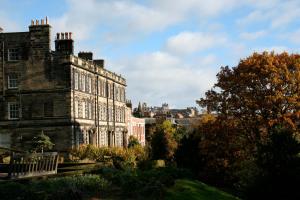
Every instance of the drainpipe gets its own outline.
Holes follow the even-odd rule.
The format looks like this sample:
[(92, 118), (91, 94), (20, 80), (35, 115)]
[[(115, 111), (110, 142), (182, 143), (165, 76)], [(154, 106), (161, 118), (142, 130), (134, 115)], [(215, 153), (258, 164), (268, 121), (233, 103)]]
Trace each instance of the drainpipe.
[(5, 63), (4, 59), (5, 57), (4, 55), (5, 51), (4, 46), (5, 48), (4, 39), (4, 33), (2, 33), (2, 69), (3, 83), (3, 89), (2, 87), (3, 91), (3, 100), (5, 96), (5, 74), (4, 61)]
[(106, 80), (105, 84), (106, 92), (105, 91), (106, 95), (106, 114), (107, 122), (107, 126), (108, 146), (111, 147), (111, 134), (109, 126), (109, 102), (108, 97), (109, 99), (108, 94), (109, 94), (108, 87), (108, 83), (107, 74), (106, 76)]
[(116, 122), (115, 115), (115, 83), (113, 83), (113, 95), (112, 93), (113, 97), (113, 106), (112, 110), (113, 108), (112, 114), (113, 112), (113, 143), (115, 147), (116, 144), (116, 140), (115, 142), (116, 138), (116, 131), (115, 120)]
[(72, 120), (73, 118), (72, 123), (72, 127), (73, 141), (72, 148), (76, 147), (77, 143), (75, 142), (77, 142), (75, 126), (75, 80), (76, 82), (75, 77), (75, 71), (73, 67), (72, 69), (72, 81), (71, 85), (72, 97), (72, 108), (73, 106), (72, 111), (73, 109), (72, 116), (73, 114)]
[(98, 94), (99, 87), (99, 83), (98, 85), (99, 79), (99, 77), (96, 73), (96, 86), (94, 93), (95, 91), (95, 97), (96, 97), (95, 99), (96, 103), (95, 101), (94, 111), (95, 123), (97, 127), (97, 131), (96, 135), (97, 133), (96, 140), (97, 140), (96, 142), (99, 147), (99, 138), (100, 134), (99, 123), (99, 96), (98, 98), (99, 92)]

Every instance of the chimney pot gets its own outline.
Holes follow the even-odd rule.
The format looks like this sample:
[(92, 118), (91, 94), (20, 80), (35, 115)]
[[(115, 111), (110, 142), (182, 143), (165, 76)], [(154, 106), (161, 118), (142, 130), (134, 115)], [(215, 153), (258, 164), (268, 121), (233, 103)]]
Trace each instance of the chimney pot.
[(34, 20), (31, 20), (31, 24), (33, 27), (34, 23)]
[(44, 19), (41, 19), (41, 25), (44, 25)]
[(36, 20), (36, 25), (39, 25), (39, 20)]
[(65, 32), (65, 39), (68, 39), (68, 32)]
[(57, 40), (61, 39), (60, 38), (60, 34), (58, 32), (57, 34)]
[(46, 15), (46, 24), (48, 24), (48, 17)]
[(72, 32), (69, 32), (69, 39), (72, 39)]
[(64, 39), (64, 33), (61, 33), (61, 39)]

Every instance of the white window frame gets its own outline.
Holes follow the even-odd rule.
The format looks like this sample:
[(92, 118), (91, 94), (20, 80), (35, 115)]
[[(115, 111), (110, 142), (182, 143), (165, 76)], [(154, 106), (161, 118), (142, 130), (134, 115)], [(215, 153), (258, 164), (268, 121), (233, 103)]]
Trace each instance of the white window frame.
[(79, 73), (78, 72), (74, 72), (74, 89), (77, 90), (79, 89), (79, 85), (78, 87), (79, 83)]
[(92, 113), (92, 111), (93, 107), (91, 102), (89, 102), (88, 106), (89, 104), (89, 110), (88, 115), (89, 113), (89, 119), (92, 119), (93, 118)]
[(13, 73), (14, 74), (9, 74), (7, 78), (8, 80), (8, 84), (7, 82), (8, 88), (9, 89), (14, 89), (18, 88), (18, 75)]
[(85, 118), (89, 119), (89, 103), (87, 100), (85, 103), (86, 108), (85, 106)]
[(87, 92), (92, 93), (92, 79), (89, 75), (88, 79), (89, 91)]
[(84, 101), (83, 100), (81, 104), (82, 108), (82, 118), (86, 118), (85, 113), (86, 113), (85, 109), (86, 107), (85, 106), (86, 102)]
[[(15, 102), (8, 102), (8, 119), (11, 120), (16, 120), (20, 118), (20, 110), (19, 103)], [(12, 111), (12, 106), (17, 106), (17, 109), (13, 110)], [(12, 116), (13, 115), (12, 112), (16, 112), (14, 114), (18, 113), (17, 114), (16, 116), (18, 117)]]
[(81, 87), (82, 91), (85, 91), (86, 87), (85, 89), (86, 79), (86, 75), (84, 74), (82, 74), (81, 78), (81, 82), (82, 86)]
[(17, 48), (12, 48), (8, 49), (8, 55), (7, 53), (8, 57), (8, 61), (15, 61), (19, 60), (19, 49)]

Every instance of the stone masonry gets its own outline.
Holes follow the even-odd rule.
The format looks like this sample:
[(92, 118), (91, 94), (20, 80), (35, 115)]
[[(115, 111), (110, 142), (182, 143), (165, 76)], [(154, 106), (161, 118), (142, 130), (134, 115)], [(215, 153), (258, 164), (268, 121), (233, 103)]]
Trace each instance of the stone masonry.
[(42, 132), (49, 136), (55, 144), (55, 150), (65, 151), (83, 144), (92, 144), (96, 146), (123, 146), (127, 131), (125, 120), (126, 99), (125, 95), (126, 83), (124, 78), (104, 68), (104, 60), (93, 60), (92, 52), (80, 52), (78, 56), (74, 56), (74, 42), (72, 38), (72, 33), (57, 33), (55, 41), (55, 50), (51, 51), (51, 27), (46, 20), (32, 21), (28, 32), (0, 33), (0, 118), (0, 146), (22, 148), (26, 148), (34, 136)]

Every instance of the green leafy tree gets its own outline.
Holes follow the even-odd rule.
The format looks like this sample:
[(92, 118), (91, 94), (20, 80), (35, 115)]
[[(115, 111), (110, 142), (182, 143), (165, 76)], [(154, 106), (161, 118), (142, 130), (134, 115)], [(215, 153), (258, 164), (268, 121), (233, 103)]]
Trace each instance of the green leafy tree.
[(168, 161), (173, 161), (174, 159), (175, 152), (177, 148), (178, 145), (175, 139), (174, 135), (176, 131), (176, 130), (172, 125), (170, 121), (165, 121), (161, 124), (157, 125), (156, 130), (152, 138), (151, 143), (152, 158), (155, 159), (164, 159)]
[(42, 152), (43, 154), (44, 150), (51, 150), (53, 148), (54, 144), (52, 143), (50, 138), (47, 135), (46, 136), (42, 130), (41, 134), (40, 134), (32, 139), (32, 143), (33, 151), (38, 152)]

